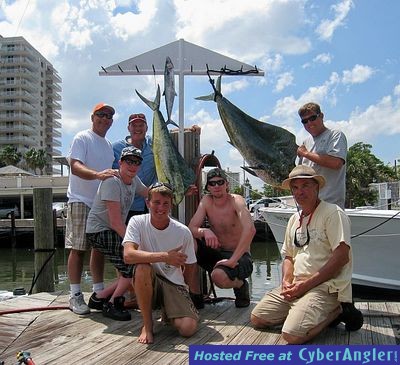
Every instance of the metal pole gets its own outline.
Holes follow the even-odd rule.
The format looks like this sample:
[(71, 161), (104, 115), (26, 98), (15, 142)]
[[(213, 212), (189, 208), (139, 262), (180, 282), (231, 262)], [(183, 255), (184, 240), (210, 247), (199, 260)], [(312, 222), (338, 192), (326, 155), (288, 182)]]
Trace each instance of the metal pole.
[[(179, 126), (178, 143), (178, 147), (179, 151), (183, 157), (185, 157), (184, 134), (184, 40), (180, 38), (179, 45)], [(178, 215), (179, 217), (179, 221), (185, 224), (185, 199), (183, 199), (179, 207), (179, 211)]]

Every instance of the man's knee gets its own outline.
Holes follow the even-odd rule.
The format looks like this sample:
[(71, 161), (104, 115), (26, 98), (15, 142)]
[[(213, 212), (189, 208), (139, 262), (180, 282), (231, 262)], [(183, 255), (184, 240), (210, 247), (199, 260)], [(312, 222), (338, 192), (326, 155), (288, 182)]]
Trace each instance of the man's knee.
[(297, 336), (289, 334), (285, 332), (282, 332), (282, 338), (289, 344), (294, 344), (292, 345), (298, 344), (302, 344), (307, 341), (308, 337), (306, 335), (304, 336)]
[(178, 330), (179, 334), (184, 337), (191, 337), (197, 330), (198, 324), (197, 320), (194, 319), (189, 317), (183, 317), (185, 318), (180, 318), (175, 320), (175, 325)]
[(252, 324), (255, 328), (263, 328), (275, 326), (276, 325), (281, 323), (274, 323), (270, 321), (268, 321), (256, 316), (253, 314), (251, 314), (250, 320)]
[(224, 270), (216, 268), (216, 269), (213, 270), (211, 274), (211, 278), (215, 285), (216, 285), (221, 288), (231, 288), (232, 286), (232, 280), (230, 280), (227, 274), (226, 274)]
[(152, 268), (150, 264), (137, 264), (135, 265), (134, 280), (136, 282), (140, 282), (145, 280), (151, 277)]

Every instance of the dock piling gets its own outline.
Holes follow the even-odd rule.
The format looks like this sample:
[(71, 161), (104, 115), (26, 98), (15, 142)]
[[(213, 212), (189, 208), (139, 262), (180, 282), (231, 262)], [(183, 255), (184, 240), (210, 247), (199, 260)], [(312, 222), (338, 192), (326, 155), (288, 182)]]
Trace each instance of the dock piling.
[(54, 236), (52, 202), (53, 199), (52, 188), (33, 188), (34, 228), (35, 270), (35, 284), (33, 290), (35, 293), (42, 292), (54, 292), (54, 270), (53, 266), (54, 242)]

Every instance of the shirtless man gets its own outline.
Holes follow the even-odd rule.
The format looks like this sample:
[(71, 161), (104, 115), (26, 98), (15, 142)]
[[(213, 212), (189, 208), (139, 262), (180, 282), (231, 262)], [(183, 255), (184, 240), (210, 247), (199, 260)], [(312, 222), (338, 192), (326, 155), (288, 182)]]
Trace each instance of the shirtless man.
[[(206, 189), (210, 194), (205, 195), (200, 202), (197, 210), (189, 224), (189, 228), (197, 241), (197, 249), (196, 253), (198, 264), (210, 273), (214, 284), (221, 288), (233, 288), (236, 297), (235, 302), (236, 307), (246, 307), (250, 305), (249, 285), (246, 279), (251, 275), (253, 268), (250, 252), (250, 245), (256, 231), (245, 201), (242, 196), (229, 193), (229, 185), (226, 173), (221, 168), (214, 168), (207, 173)], [(210, 228), (204, 228), (204, 221), (206, 217)]]

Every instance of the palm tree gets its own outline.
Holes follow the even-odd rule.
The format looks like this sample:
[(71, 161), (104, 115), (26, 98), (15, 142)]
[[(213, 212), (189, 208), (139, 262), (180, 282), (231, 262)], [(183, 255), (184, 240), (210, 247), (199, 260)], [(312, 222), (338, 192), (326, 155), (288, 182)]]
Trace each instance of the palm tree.
[(22, 155), (20, 152), (17, 152), (17, 148), (11, 145), (7, 145), (1, 149), (0, 152), (0, 162), (3, 166), (12, 165), (16, 165), (21, 161)]

